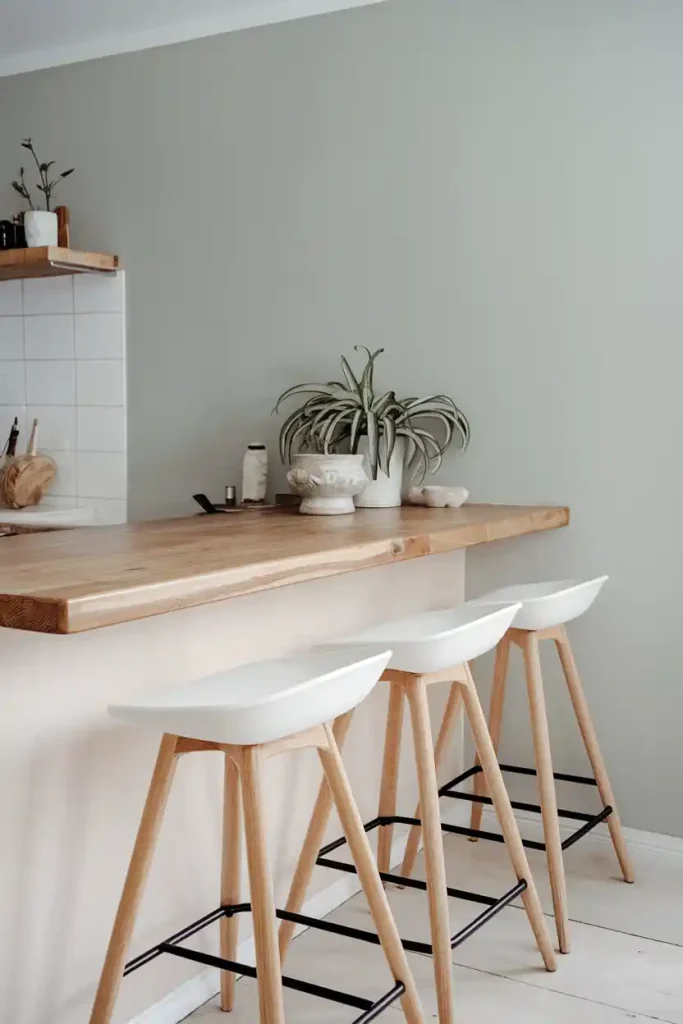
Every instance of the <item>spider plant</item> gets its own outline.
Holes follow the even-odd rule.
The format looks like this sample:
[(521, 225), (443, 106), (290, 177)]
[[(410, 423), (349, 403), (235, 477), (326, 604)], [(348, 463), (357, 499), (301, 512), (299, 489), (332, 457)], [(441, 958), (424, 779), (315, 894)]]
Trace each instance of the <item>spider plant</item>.
[(468, 420), (450, 397), (440, 394), (423, 397), (397, 398), (394, 391), (376, 392), (374, 384), (375, 361), (384, 349), (372, 352), (364, 346), (355, 346), (356, 351), (364, 350), (368, 356), (360, 376), (356, 375), (346, 358), (341, 358), (343, 381), (299, 384), (286, 390), (279, 398), (273, 411), (278, 412), (283, 403), (294, 396), (311, 395), (306, 401), (288, 416), (280, 431), (280, 455), (283, 462), (291, 462), (292, 455), (298, 451), (313, 451), (327, 454), (341, 450), (357, 453), (361, 437), (367, 435), (369, 460), (372, 478), (376, 480), (380, 469), (387, 475), (397, 439), (404, 438), (408, 448), (408, 465), (421, 482), (428, 471), (435, 472), (441, 465), (443, 454), (456, 436), (463, 450), (468, 444), (470, 433)]

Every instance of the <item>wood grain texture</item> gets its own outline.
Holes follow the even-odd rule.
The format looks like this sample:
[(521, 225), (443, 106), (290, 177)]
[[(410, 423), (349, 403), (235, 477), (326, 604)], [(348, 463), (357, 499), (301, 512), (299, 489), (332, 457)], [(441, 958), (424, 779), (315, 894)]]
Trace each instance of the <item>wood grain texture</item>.
[(58, 276), (90, 271), (113, 271), (120, 268), (119, 257), (114, 255), (79, 251), (67, 248), (50, 246), (10, 250), (0, 252), (0, 281), (6, 280)]
[(402, 508), (358, 510), (353, 516), (304, 517), (291, 510), (242, 517), (200, 516), (111, 527), (83, 528), (37, 535), (3, 538), (0, 554), (0, 626), (50, 633), (73, 633), (291, 584), (565, 526), (570, 522), (568, 508), (539, 506), (467, 505), (457, 509)]

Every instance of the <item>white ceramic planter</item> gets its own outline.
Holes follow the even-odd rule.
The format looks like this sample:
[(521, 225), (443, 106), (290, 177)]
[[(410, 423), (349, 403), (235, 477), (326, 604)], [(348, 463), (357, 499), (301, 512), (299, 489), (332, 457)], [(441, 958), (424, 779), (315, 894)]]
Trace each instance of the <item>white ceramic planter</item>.
[(299, 513), (313, 515), (334, 515), (354, 513), (353, 496), (362, 490), (368, 479), (363, 468), (363, 456), (350, 454), (298, 454), (292, 460), (292, 467), (287, 476), (292, 492), (303, 497)]
[[(368, 445), (367, 436), (360, 439), (359, 450), (364, 456), (364, 468), (369, 480), (368, 485), (355, 497), (355, 506), (360, 507), (396, 507), (401, 505), (401, 497), (405, 443), (402, 437), (397, 438), (389, 467), (389, 475), (378, 469), (377, 480), (372, 480), (371, 468), (367, 455)], [(383, 438), (380, 443), (384, 443)]]
[(29, 210), (24, 213), (24, 225), (27, 247), (58, 246), (58, 223), (56, 213), (39, 210)]

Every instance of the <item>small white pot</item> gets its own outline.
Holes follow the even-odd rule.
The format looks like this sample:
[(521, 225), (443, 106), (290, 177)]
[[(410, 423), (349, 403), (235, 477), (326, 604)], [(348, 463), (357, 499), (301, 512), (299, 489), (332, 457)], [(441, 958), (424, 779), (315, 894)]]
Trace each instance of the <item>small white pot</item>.
[[(372, 480), (371, 466), (367, 456), (368, 444), (367, 437), (361, 437), (358, 450), (364, 454), (364, 468), (369, 480), (368, 484), (355, 498), (356, 507), (396, 507), (401, 505), (401, 497), (405, 443), (403, 437), (397, 438), (390, 462), (388, 475), (378, 468), (377, 480)], [(383, 437), (379, 444), (384, 444)]]
[(298, 454), (292, 460), (292, 467), (287, 476), (292, 492), (303, 497), (299, 513), (313, 515), (332, 515), (354, 513), (353, 496), (361, 490), (368, 481), (363, 468), (363, 456), (350, 454)]
[(24, 225), (27, 247), (58, 246), (58, 228), (57, 213), (39, 210), (29, 210), (24, 213)]

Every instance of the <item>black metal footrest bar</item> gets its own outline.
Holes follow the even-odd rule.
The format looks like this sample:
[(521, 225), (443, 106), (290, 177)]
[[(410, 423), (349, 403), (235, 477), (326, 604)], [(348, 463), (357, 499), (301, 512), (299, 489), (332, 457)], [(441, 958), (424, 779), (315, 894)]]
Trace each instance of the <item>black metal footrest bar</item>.
[[(127, 963), (122, 974), (126, 976), (162, 954), (167, 954), (256, 979), (257, 971), (253, 966), (182, 947), (180, 943), (220, 919), (251, 911), (251, 903), (244, 903), (219, 908), (209, 913)], [(351, 1024), (369, 1024), (405, 993), (405, 984), (399, 981), (376, 1001), (288, 976), (282, 976), (283, 987), (348, 1006), (363, 1011)], [(379, 945), (379, 937), (374, 933), (299, 914), (277, 909), (276, 916), (280, 919)]]
[[(446, 891), (450, 897), (485, 905), (486, 909), (450, 938), (451, 948), (456, 948), (527, 889), (527, 880), (521, 879), (513, 888), (498, 898), (448, 886)], [(320, 849), (316, 864), (349, 873), (358, 874), (355, 866), (351, 863), (330, 858), (329, 854), (346, 844), (346, 837), (341, 837)], [(421, 825), (420, 819), (398, 815), (377, 817), (363, 826), (367, 833), (375, 828), (393, 824)], [(428, 887), (425, 881), (388, 872), (379, 872), (381, 880), (404, 887), (413, 888), (425, 891)], [(407, 951), (431, 955), (433, 951), (431, 944), (401, 937), (401, 943)], [(459, 827), (442, 824), (442, 830), (449, 832), (460, 832)], [(364, 941), (379, 941), (373, 933), (364, 932)], [(288, 915), (292, 920), (298, 915)], [(495, 834), (490, 833), (491, 838), (495, 838)]]
[[(585, 823), (562, 843), (562, 849), (567, 850), (612, 814), (613, 808), (606, 804), (599, 813), (593, 815), (566, 809), (558, 808), (558, 816)], [(483, 770), (480, 765), (475, 765), (440, 788), (438, 795), (491, 806), (492, 800), (488, 797), (477, 794), (455, 791), (455, 787)], [(504, 843), (504, 838), (501, 834), (457, 826), (449, 826), (442, 824), (442, 830), (468, 836), (474, 838), (480, 838)], [(554, 772), (555, 780), (596, 787), (597, 783), (594, 778)], [(501, 771), (531, 776), (537, 776), (537, 770), (532, 768), (500, 764)], [(511, 805), (514, 809), (541, 814), (541, 805), (512, 800)], [(546, 843), (523, 839), (523, 845), (527, 848), (545, 851)]]

